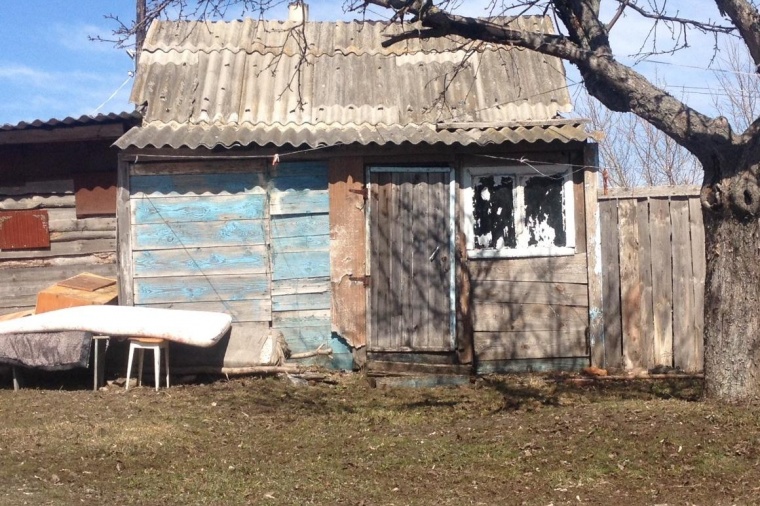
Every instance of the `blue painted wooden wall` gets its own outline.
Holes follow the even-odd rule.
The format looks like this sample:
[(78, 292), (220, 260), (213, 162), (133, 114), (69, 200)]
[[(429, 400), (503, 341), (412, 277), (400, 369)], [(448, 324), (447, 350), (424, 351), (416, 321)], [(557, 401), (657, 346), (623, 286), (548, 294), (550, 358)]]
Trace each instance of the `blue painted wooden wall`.
[(352, 365), (351, 351), (331, 331), (328, 174), (326, 163), (284, 163), (273, 167), (268, 179), (262, 172), (224, 173), (221, 165), (218, 173), (142, 175), (131, 175), (133, 288), (135, 305), (224, 311), (232, 314), (234, 324), (266, 322), (282, 332), (293, 353), (312, 351), (322, 344), (332, 346), (334, 358), (320, 357), (300, 362), (350, 369)]
[(328, 169), (326, 163), (284, 163), (277, 166), (269, 183), (272, 278), (272, 311), (273, 327), (282, 332), (292, 352), (296, 353), (315, 350), (320, 344), (329, 345), (333, 350), (333, 358), (320, 357), (299, 362), (317, 364), (346, 369), (352, 368), (352, 356), (346, 345), (331, 332)]

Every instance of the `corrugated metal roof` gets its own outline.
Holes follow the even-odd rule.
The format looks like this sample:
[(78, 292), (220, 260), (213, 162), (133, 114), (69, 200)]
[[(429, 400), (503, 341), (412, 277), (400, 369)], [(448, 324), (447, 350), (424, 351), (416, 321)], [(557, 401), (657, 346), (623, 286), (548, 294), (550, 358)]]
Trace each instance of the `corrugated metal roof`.
[[(232, 22), (154, 22), (147, 35), (131, 97), (134, 103), (145, 106), (143, 128), (129, 132), (116, 142), (119, 147), (138, 146), (226, 146), (256, 144), (325, 145), (387, 142), (484, 144), (525, 140), (585, 139), (578, 121), (552, 126), (521, 128), (489, 128), (489, 123), (500, 124), (549, 120), (572, 109), (561, 60), (525, 50), (446, 38), (422, 40), (411, 39), (383, 49), (382, 40), (403, 30), (400, 25), (375, 22), (306, 23), (301, 31), (293, 31), (293, 23), (247, 20)], [(512, 20), (519, 28), (553, 32), (549, 18), (524, 17)], [(474, 127), (440, 131), (434, 127), (441, 122), (472, 123)], [(306, 60), (301, 59), (299, 47), (305, 47)]]
[(585, 130), (583, 121), (571, 120), (564, 124), (538, 125), (491, 128), (480, 128), (449, 130), (437, 130), (435, 125), (338, 125), (334, 126), (320, 125), (259, 125), (245, 124), (231, 129), (229, 125), (201, 125), (181, 124), (174, 122), (167, 124), (154, 122), (142, 127), (134, 127), (121, 137), (117, 144), (121, 146), (148, 147), (194, 148), (202, 146), (208, 148), (219, 146), (229, 147), (253, 145), (296, 146), (307, 145), (312, 147), (344, 145), (355, 143), (363, 145), (376, 144), (380, 145), (408, 143), (412, 144), (483, 145), (521, 142), (584, 141), (590, 136)]
[(57, 119), (53, 118), (46, 121), (36, 120), (29, 123), (23, 121), (17, 124), (6, 124), (0, 125), (0, 132), (5, 131), (12, 131), (38, 129), (51, 129), (65, 127), (85, 126), (99, 124), (111, 123), (134, 120), (133, 122), (142, 118), (141, 114), (136, 111), (128, 112), (100, 114), (94, 116), (88, 115), (83, 115), (77, 118), (69, 117), (62, 119)]

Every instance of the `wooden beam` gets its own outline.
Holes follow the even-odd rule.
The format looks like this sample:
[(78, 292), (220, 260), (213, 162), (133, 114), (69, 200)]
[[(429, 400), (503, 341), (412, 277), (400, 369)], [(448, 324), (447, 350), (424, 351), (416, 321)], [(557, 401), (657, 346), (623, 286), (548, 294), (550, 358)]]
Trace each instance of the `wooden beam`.
[(606, 200), (626, 198), (668, 197), (673, 196), (698, 196), (702, 187), (694, 185), (679, 185), (677, 186), (636, 187), (634, 188), (609, 188), (606, 195), (597, 189), (597, 198), (600, 200)]
[(604, 367), (605, 359), (605, 340), (604, 317), (603, 288), (603, 274), (600, 207), (597, 197), (599, 186), (599, 157), (597, 144), (585, 144), (584, 149), (584, 162), (583, 182), (585, 230), (585, 246), (587, 270), (589, 319), (588, 336), (588, 341), (591, 364), (600, 367)]
[(129, 164), (120, 155), (117, 176), (117, 247), (119, 290), (119, 301), (120, 305), (134, 306), (133, 273), (131, 230), (131, 213), (129, 175)]
[(32, 128), (21, 130), (12, 130), (0, 132), (0, 145), (63, 142), (109, 139), (115, 139), (121, 136), (125, 130), (123, 123), (97, 124), (96, 125), (41, 128)]

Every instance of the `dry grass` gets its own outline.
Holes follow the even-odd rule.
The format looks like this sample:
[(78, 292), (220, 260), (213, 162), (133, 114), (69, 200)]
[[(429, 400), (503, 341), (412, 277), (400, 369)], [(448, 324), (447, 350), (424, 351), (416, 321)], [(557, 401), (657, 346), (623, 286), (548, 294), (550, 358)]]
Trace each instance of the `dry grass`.
[(287, 380), (249, 378), (174, 387), (157, 393), (147, 388), (126, 391), (113, 387), (101, 392), (48, 390), (0, 391), (0, 484), (0, 504), (343, 504), (347, 505), (580, 504), (754, 504), (760, 496), (760, 409), (756, 407), (722, 407), (698, 400), (700, 385), (692, 381), (607, 383), (580, 386), (539, 376), (488, 378), (466, 387), (427, 389), (371, 389), (361, 376), (340, 377), (337, 385), (293, 386)]

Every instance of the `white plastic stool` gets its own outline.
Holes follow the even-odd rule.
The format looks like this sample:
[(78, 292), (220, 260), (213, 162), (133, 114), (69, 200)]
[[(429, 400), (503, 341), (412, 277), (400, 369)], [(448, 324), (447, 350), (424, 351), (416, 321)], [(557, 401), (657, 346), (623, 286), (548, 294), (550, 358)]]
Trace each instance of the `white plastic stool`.
[(159, 388), (160, 364), (160, 360), (161, 350), (163, 349), (165, 353), (166, 387), (169, 388), (169, 350), (168, 341), (158, 338), (136, 337), (134, 338), (129, 338), (129, 350), (127, 374), (126, 389), (128, 390), (130, 382), (134, 351), (138, 349), (138, 373), (137, 382), (138, 386), (142, 385), (144, 351), (147, 349), (154, 351), (155, 388), (157, 392)]

